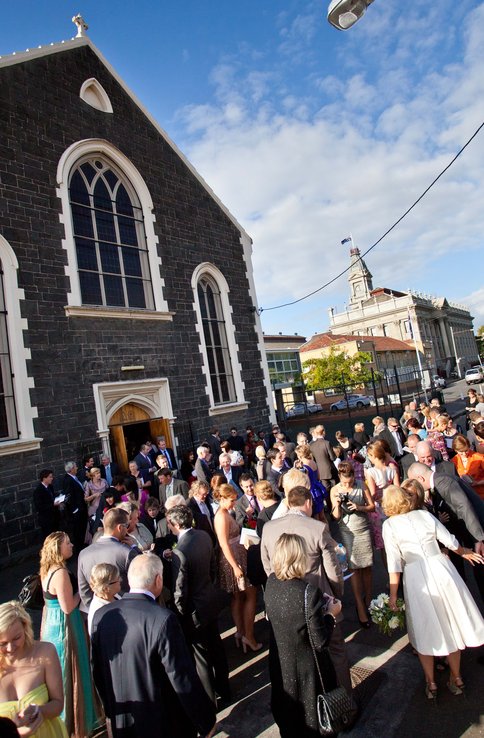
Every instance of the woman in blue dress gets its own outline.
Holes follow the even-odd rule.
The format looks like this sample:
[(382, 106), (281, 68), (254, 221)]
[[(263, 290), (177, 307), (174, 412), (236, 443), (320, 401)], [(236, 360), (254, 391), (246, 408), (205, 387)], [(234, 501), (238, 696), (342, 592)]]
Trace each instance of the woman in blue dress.
[(101, 723), (102, 714), (92, 681), (86, 632), (78, 606), (80, 599), (75, 578), (67, 568), (66, 561), (72, 556), (73, 545), (66, 533), (58, 531), (47, 536), (41, 551), (40, 574), (45, 601), (41, 629), (41, 639), (54, 644), (61, 664), (65, 698), (64, 712), (61, 717), (65, 722), (69, 736), (77, 738), (87, 738)]
[(313, 500), (313, 517), (324, 520), (324, 512), (325, 502), (328, 497), (328, 493), (325, 487), (319, 479), (319, 474), (318, 467), (315, 461), (314, 457), (308, 444), (296, 446), (295, 452), (298, 460), (295, 465), (307, 472), (310, 483), (310, 489)]

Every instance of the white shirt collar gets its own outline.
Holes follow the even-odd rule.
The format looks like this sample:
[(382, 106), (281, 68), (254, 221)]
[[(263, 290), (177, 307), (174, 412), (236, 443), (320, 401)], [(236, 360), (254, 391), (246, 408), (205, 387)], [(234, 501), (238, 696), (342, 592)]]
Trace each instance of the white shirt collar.
[(156, 599), (153, 593), (150, 591), (142, 589), (134, 588), (130, 588), (130, 594), (142, 594), (147, 596), (154, 600)]
[(177, 537), (179, 542), (183, 536), (188, 532), (189, 532), (190, 529), (181, 529)]

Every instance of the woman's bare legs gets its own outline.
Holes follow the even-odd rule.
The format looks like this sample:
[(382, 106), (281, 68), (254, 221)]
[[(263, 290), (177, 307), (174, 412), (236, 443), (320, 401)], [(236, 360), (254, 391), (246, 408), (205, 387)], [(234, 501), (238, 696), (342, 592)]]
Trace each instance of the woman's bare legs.
[(363, 585), (362, 570), (358, 569), (348, 569), (352, 574), (350, 581), (356, 605), (359, 620), (362, 622), (368, 621), (368, 616), (363, 596), (363, 590), (362, 583)]
[(254, 633), (254, 624), (256, 608), (257, 587), (251, 586), (247, 588), (243, 594), (244, 598), (243, 607), (243, 619), (244, 635), (247, 641), (252, 645), (256, 644)]
[(235, 592), (232, 596), (231, 602), (230, 604), (232, 617), (238, 634), (242, 636), (245, 634), (244, 628), (244, 618), (243, 614), (244, 610), (244, 592)]
[(368, 608), (372, 598), (372, 567), (367, 567), (361, 570), (362, 583), (364, 595), (364, 602)]

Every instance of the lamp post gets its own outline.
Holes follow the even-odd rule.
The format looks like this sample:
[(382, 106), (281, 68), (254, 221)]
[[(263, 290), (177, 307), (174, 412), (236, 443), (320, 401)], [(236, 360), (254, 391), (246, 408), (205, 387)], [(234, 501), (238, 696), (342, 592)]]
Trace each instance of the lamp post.
[(329, 23), (339, 30), (346, 30), (352, 27), (364, 14), (367, 8), (374, 0), (332, 0), (329, 5), (327, 17)]

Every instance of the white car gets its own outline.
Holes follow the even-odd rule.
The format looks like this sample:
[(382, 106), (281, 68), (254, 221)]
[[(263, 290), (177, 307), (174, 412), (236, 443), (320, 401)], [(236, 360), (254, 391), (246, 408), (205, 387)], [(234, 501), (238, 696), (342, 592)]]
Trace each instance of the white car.
[(484, 376), (483, 371), (480, 366), (475, 366), (465, 372), (465, 380), (468, 385), (474, 383), (478, 383), (483, 382)]
[(304, 415), (306, 414), (306, 407), (309, 414), (317, 413), (323, 411), (323, 407), (319, 404), (315, 403), (305, 403), (301, 402), (296, 404), (292, 407), (287, 409), (286, 414), (287, 417), (292, 417)]
[(434, 387), (437, 388), (446, 388), (446, 382), (443, 378), (436, 374), (432, 376), (432, 382)]
[(337, 411), (346, 409), (349, 407), (350, 409), (355, 408), (360, 409), (371, 404), (371, 398), (365, 395), (357, 394), (347, 394), (347, 400), (344, 398), (330, 405), (330, 411)]

